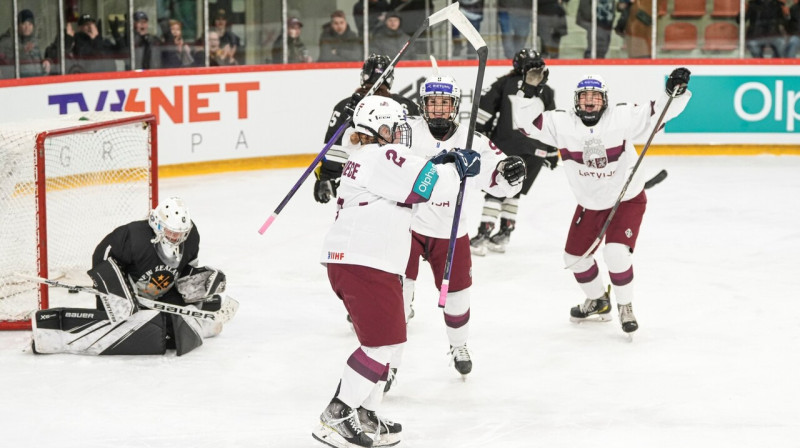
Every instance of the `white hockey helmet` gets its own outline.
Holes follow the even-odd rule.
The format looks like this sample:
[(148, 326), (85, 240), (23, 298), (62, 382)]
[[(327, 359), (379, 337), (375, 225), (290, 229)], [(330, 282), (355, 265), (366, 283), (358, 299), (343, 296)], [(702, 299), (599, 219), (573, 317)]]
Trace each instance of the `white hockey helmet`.
[[(574, 94), (574, 106), (576, 115), (588, 126), (592, 126), (598, 122), (603, 113), (608, 108), (608, 100), (606, 84), (601, 76), (597, 75), (586, 75), (579, 81)], [(590, 112), (581, 109), (579, 102), (581, 93), (589, 91), (598, 92), (601, 94), (603, 103), (600, 109), (594, 110)]]
[(420, 99), (420, 107), (424, 118), (432, 127), (442, 123), (433, 123), (434, 120), (442, 120), (441, 118), (431, 117), (426, 106), (428, 98), (439, 96), (447, 97), (451, 98), (451, 110), (448, 118), (443, 120), (456, 124), (458, 115), (461, 96), (461, 92), (460, 88), (453, 77), (447, 76), (434, 75), (426, 79), (424, 83), (420, 85), (419, 95)]
[(362, 99), (356, 106), (353, 118), (353, 123), (357, 132), (375, 137), (379, 144), (393, 143), (411, 146), (411, 129), (407, 122), (405, 109), (398, 103), (392, 99), (376, 95), (371, 95)]
[(175, 197), (170, 197), (160, 202), (156, 208), (150, 211), (148, 221), (156, 236), (151, 242), (160, 244), (162, 249), (167, 256), (174, 257), (179, 257), (181, 252), (180, 246), (187, 238), (193, 226), (190, 215), (181, 198)]

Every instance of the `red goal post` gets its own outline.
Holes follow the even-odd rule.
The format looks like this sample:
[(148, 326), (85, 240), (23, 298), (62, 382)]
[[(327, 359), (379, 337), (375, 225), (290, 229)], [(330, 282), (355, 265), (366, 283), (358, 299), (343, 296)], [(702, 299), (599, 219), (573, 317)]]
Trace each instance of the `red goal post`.
[(66, 115), (54, 118), (0, 124), (0, 330), (30, 330), (30, 319), (34, 311), (51, 307), (51, 297), (47, 286), (21, 279), (17, 273), (49, 278), (66, 278), (79, 283), (89, 282), (85, 272), (90, 268), (92, 253), (101, 239), (115, 228), (128, 222), (146, 218), (147, 214), (158, 202), (158, 145), (156, 119), (152, 114), (117, 112), (92, 112)]

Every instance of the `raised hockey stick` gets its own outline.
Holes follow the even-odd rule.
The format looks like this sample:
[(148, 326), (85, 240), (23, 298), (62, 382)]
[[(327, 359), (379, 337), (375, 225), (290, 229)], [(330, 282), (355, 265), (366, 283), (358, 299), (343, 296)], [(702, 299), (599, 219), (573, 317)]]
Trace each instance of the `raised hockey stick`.
[[(235, 299), (229, 298), (223, 302), (223, 306), (218, 312), (206, 311), (200, 310), (194, 307), (187, 307), (160, 302), (148, 299), (140, 296), (136, 296), (137, 301), (145, 307), (167, 313), (217, 322), (225, 323), (231, 320), (235, 315), (240, 304)], [(24, 274), (16, 274), (17, 277), (40, 283), (46, 284), (52, 287), (64, 288), (72, 292), (79, 292), (97, 295), (104, 304), (108, 304), (108, 298), (122, 299), (121, 297), (110, 294), (104, 293), (93, 288), (83, 286), (66, 284), (58, 281)], [(120, 320), (112, 314), (107, 315), (112, 323), (116, 323)], [(111, 309), (108, 305), (105, 310)]]
[[(468, 135), (465, 149), (472, 149), (477, 117), (487, 59), (488, 49), (486, 43), (475, 28), (460, 11), (456, 10), (457, 14), (452, 15), (449, 20), (471, 44), (476, 49), (479, 59), (478, 71), (472, 101), (472, 107), (468, 129)], [(457, 197), (456, 204), (449, 242), (444, 274), (440, 292), (438, 307), (444, 308), (447, 296), (458, 229), (467, 179), (465, 178), (461, 182)]]
[[(395, 57), (366, 94), (365, 96), (370, 96), (378, 89), (385, 79), (393, 70), (400, 58), (405, 54), (408, 49), (428, 27), (448, 19), (455, 14), (461, 14), (458, 10), (459, 5), (457, 2), (428, 16), (415, 32), (403, 46)], [(352, 117), (348, 115), (345, 120), (287, 194), (278, 206), (260, 228), (259, 233), (263, 235), (281, 212), (328, 151), (344, 132), (351, 122)]]
[(628, 187), (631, 182), (647, 151), (656, 133), (659, 131), (666, 113), (669, 108), (677, 90), (675, 89), (669, 98), (662, 112), (659, 117), (657, 122), (636, 162), (615, 203), (604, 223), (603, 227), (587, 251), (579, 258), (572, 263), (566, 266), (565, 269), (569, 269), (575, 265), (594, 251), (603, 239), (608, 228), (625, 194)]

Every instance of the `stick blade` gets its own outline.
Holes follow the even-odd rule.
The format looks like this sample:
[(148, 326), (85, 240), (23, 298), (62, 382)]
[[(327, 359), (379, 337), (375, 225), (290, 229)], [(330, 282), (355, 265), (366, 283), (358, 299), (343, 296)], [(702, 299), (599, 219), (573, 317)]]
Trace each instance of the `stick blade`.
[(447, 7), (441, 9), (428, 17), (428, 25), (431, 26), (443, 21), (448, 20), (455, 14), (460, 14), (459, 8), (460, 6), (458, 2), (455, 2)]
[[(464, 15), (461, 11), (456, 8), (453, 12), (449, 12), (448, 20), (461, 32), (462, 36), (464, 36), (476, 50), (487, 46), (480, 34)], [(457, 2), (445, 9), (451, 8), (454, 6), (459, 6)]]

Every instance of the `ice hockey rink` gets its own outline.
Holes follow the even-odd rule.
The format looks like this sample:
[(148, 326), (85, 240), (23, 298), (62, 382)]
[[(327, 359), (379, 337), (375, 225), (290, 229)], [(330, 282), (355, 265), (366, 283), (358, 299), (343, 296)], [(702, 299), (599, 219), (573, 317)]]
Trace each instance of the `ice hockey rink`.
[[(800, 232), (800, 156), (647, 157), (640, 170), (649, 177), (664, 168), (670, 177), (648, 192), (649, 202), (635, 256), (636, 294), (634, 309), (641, 327), (630, 343), (617, 323), (572, 324), (568, 309), (584, 299), (570, 272), (563, 268), (562, 248), (575, 202), (561, 169), (541, 172), (530, 194), (522, 199), (518, 224), (506, 254), (474, 259), (470, 346), (475, 369), (464, 381), (449, 364), (444, 324), (430, 272), (423, 270), (417, 284), (416, 315), (407, 328), (409, 339), (397, 383), (385, 398), (382, 414), (404, 425), (402, 447), (797, 447), (800, 439), (800, 319), (798, 315)], [(358, 343), (318, 261), (322, 240), (334, 216), (334, 204), (319, 205), (312, 199), (312, 181), (307, 181), (263, 237), (256, 232), (301, 174), (302, 168), (161, 179), (160, 196), (183, 196), (201, 233), (201, 262), (226, 271), (229, 294), (241, 302), (239, 313), (222, 334), (186, 356), (100, 357), (31, 354), (29, 332), (0, 332), (0, 447), (166, 447), (322, 447), (310, 433), (332, 395), (345, 361)], [(69, 295), (54, 305), (91, 303), (91, 298)], [(465, 208), (476, 228), (480, 202), (470, 201)]]

